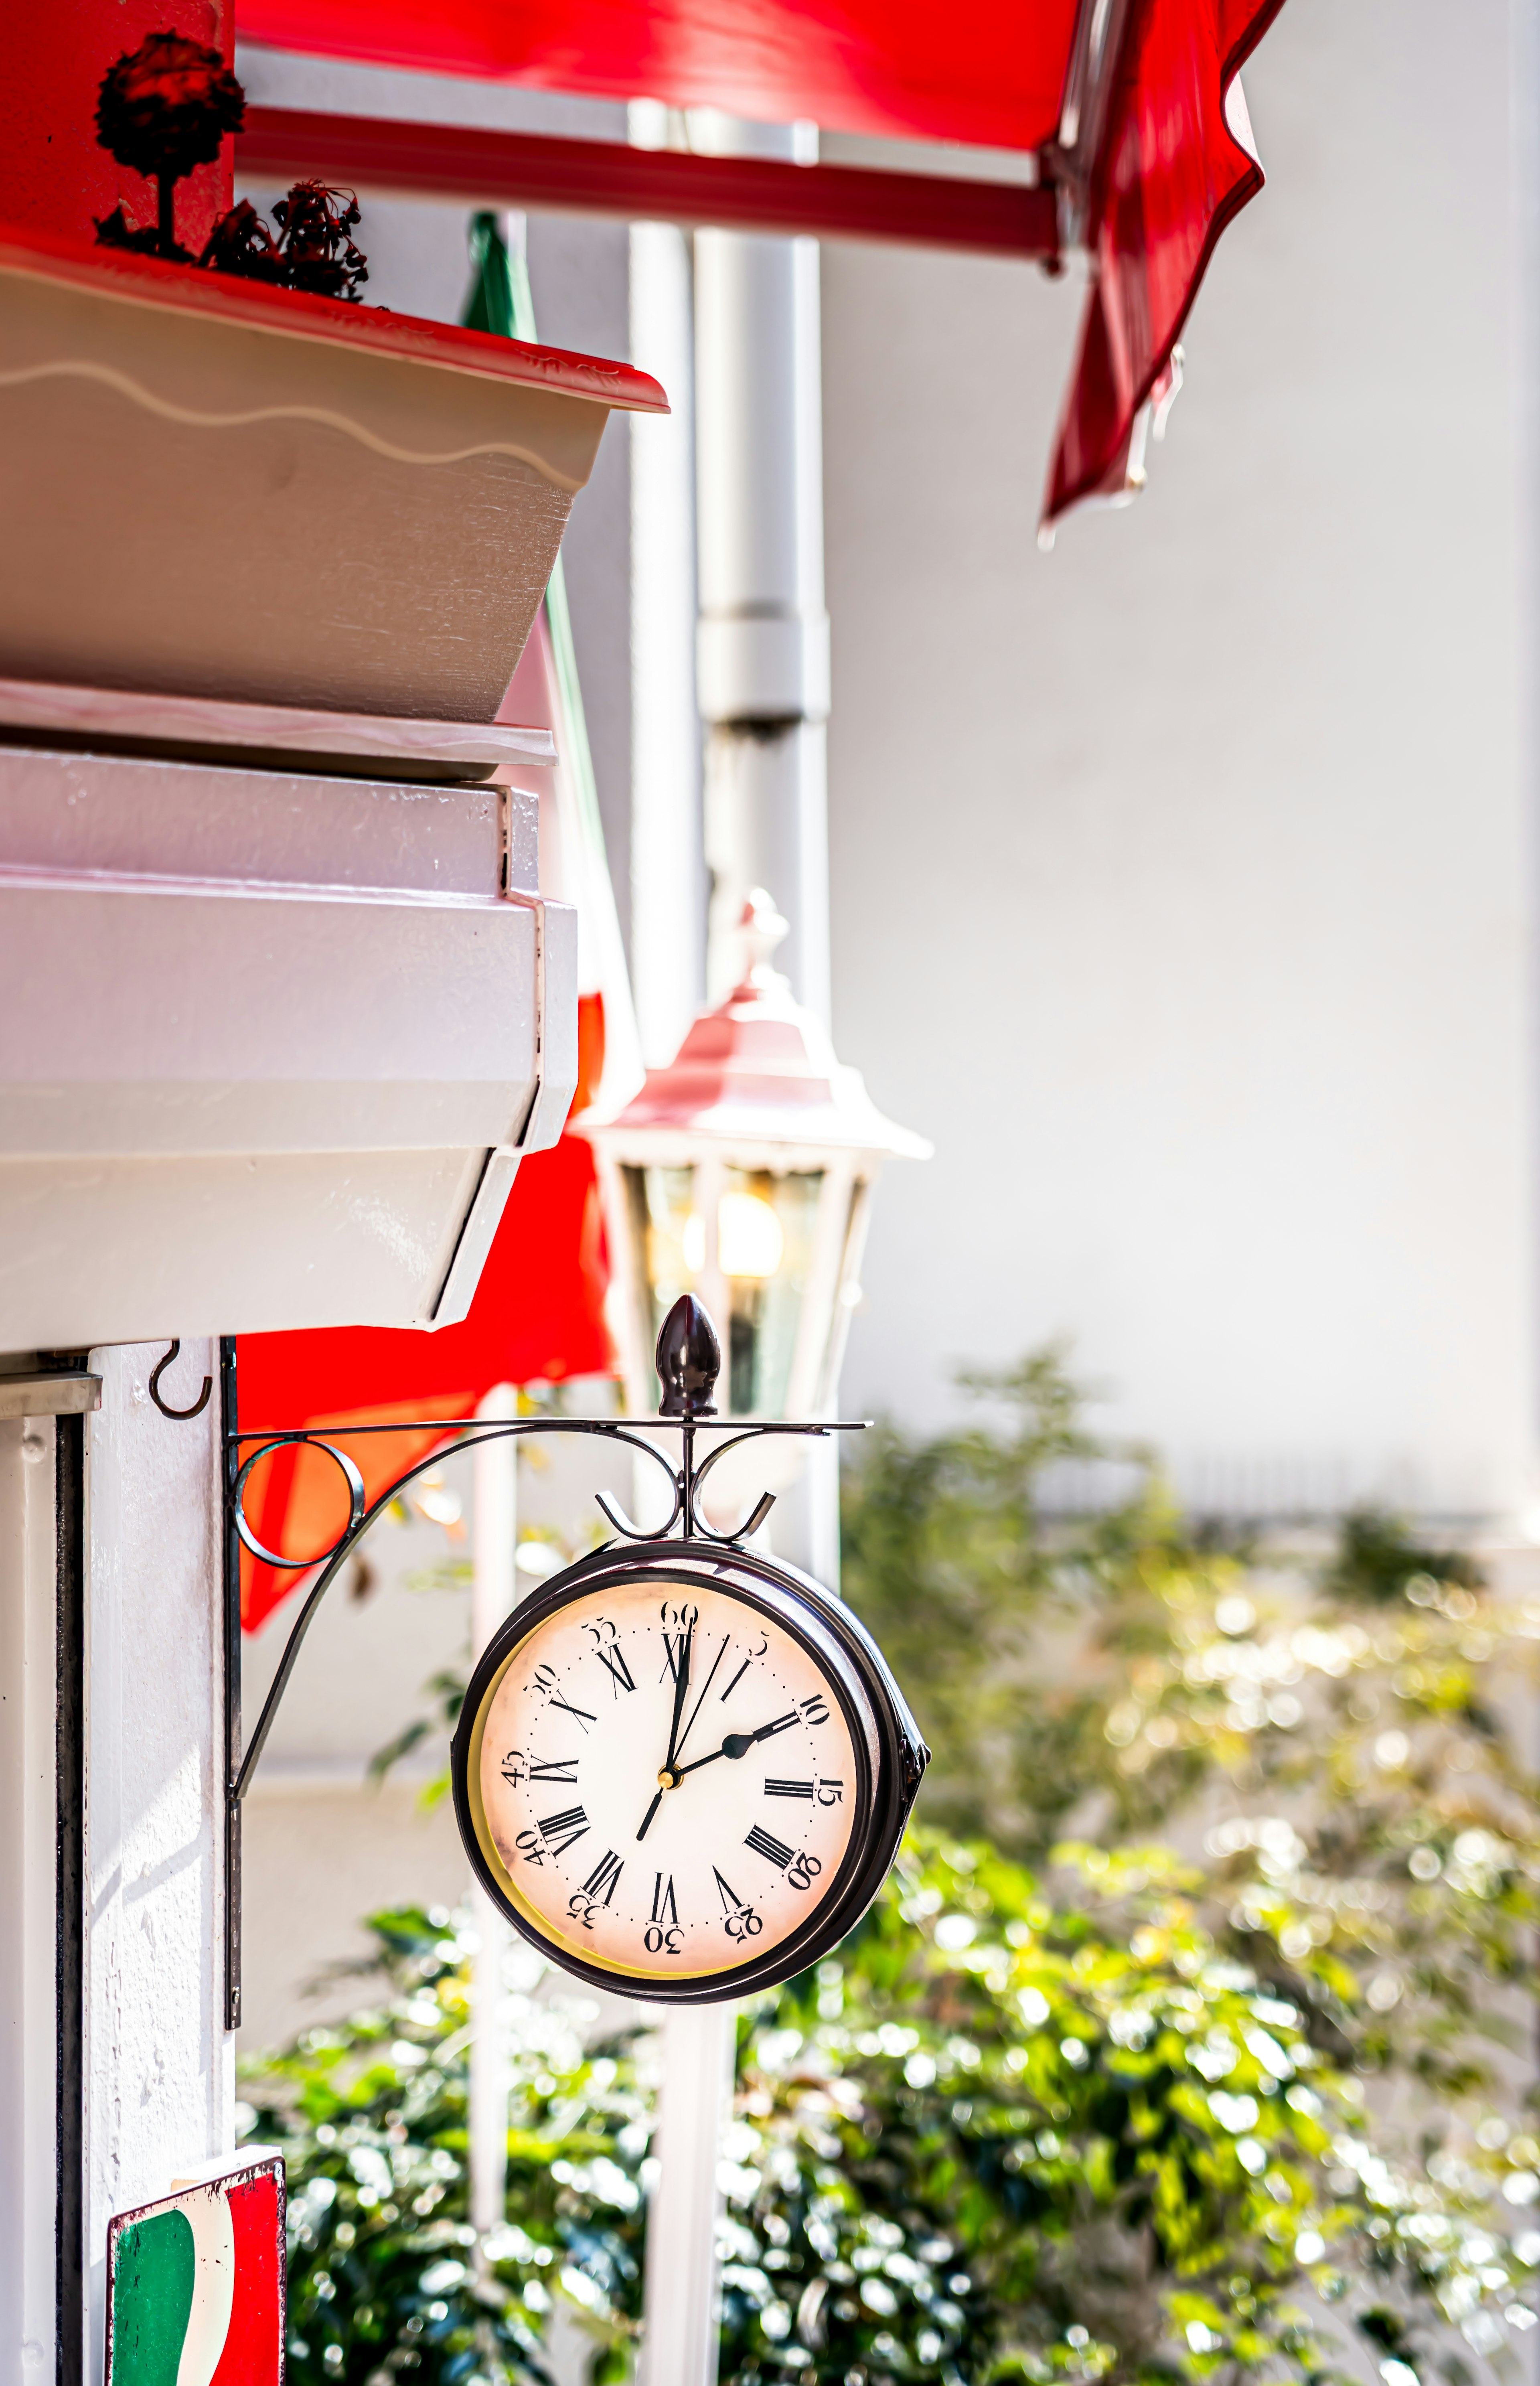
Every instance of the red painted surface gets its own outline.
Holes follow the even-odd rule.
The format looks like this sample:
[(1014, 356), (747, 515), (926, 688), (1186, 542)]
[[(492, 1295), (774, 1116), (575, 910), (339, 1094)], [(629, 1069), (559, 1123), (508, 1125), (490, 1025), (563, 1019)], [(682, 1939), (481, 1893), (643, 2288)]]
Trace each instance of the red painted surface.
[(669, 403), (656, 380), (624, 363), (604, 360), (298, 292), (279, 290), (155, 258), (42, 235), (7, 241), (0, 225), (0, 269), (36, 272), (82, 287), (115, 292), (142, 303), (312, 339), (344, 343), (374, 353), (439, 365), (494, 379), (599, 400), (623, 409), (667, 413)]
[[(616, 1362), (603, 1315), (608, 1272), (594, 1160), (587, 1142), (566, 1135), (555, 1149), (522, 1162), (466, 1321), (434, 1334), (382, 1329), (319, 1330), (238, 1337), (238, 1413), (242, 1430), (345, 1420), (356, 1424), (468, 1417), (492, 1386), (612, 1372)], [(326, 1458), (291, 1448), (253, 1471), (244, 1507), (257, 1539), (283, 1552), (324, 1550), (347, 1523), (347, 1505), (338, 1472)], [(335, 1438), (359, 1465), (369, 1496), (444, 1438), (439, 1432)], [(255, 1630), (301, 1578), (260, 1564), (243, 1551), (242, 1613), (245, 1629)], [(603, 1011), (600, 997), (580, 998), (580, 1074), (574, 1109), (587, 1106), (603, 1067)]]
[[(153, 31), (171, 30), (231, 54), (234, 29), (219, 0), (31, 0), (4, 11), (5, 72), (0, 77), (0, 220), (31, 230), (94, 237), (94, 222), (122, 202), (128, 219), (138, 225), (154, 225), (157, 196), (152, 183), (119, 166), (95, 142), (94, 109), (101, 79), (117, 59)], [(197, 251), (232, 197), (232, 146), (227, 142), (220, 161), (197, 170), (178, 187), (177, 231), (184, 245)]]
[(229, 2332), (210, 2386), (282, 2386), (284, 2295), (282, 2209), (276, 2178), (270, 2170), (233, 2185), (227, 2194), (234, 2235), (236, 2288)]
[(1058, 250), (1057, 205), (1052, 189), (926, 175), (641, 150), (620, 142), (597, 142), (255, 107), (236, 145), (239, 170), (250, 181), (326, 180), (368, 192), (460, 201), (469, 206), (535, 207), (774, 233), (874, 239), (1029, 257), (1052, 257)]
[(928, 0), (238, 0), (238, 23), (244, 36), (285, 47), (626, 99), (642, 94), (682, 106), (707, 104), (773, 122), (808, 117), (830, 128), (1033, 149), (1055, 130), (1077, 0), (958, 0), (942, 13)]
[(1135, 19), (1112, 105), (1100, 171), (1093, 285), (1058, 439), (1045, 514), (1050, 521), (1088, 494), (1116, 494), (1123, 485), (1131, 424), (1166, 369), (1217, 241), (1233, 216), (1263, 186), (1260, 164), (1226, 119), (1225, 99), (1236, 73), (1279, 12), (1283, 0), (1147, 0)]

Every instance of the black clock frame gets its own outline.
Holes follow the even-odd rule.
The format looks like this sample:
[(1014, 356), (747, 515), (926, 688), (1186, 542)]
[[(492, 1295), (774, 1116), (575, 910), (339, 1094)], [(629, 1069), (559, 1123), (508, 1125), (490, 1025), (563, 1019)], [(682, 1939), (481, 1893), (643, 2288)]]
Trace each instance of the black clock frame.
[[(620, 1551), (608, 1543), (551, 1579), (516, 1610), (489, 1642), (471, 1676), (451, 1747), (453, 1799), (461, 1839), (479, 1882), (514, 1928), (535, 1947), (584, 1982), (648, 2003), (691, 2004), (721, 2003), (770, 1988), (805, 1970), (843, 1939), (870, 1905), (890, 1868), (930, 1755), (881, 1651), (852, 1612), (810, 1576), (752, 1550), (700, 1551), (675, 1538), (641, 1543)], [(507, 1895), (478, 1830), (479, 1794), (471, 1772), (485, 1708), (511, 1654), (532, 1632), (564, 1609), (639, 1579), (682, 1589), (715, 1588), (770, 1618), (798, 1640), (831, 1682), (845, 1717), (857, 1760), (856, 1822), (838, 1870), (798, 1929), (762, 1954), (704, 1977), (631, 1972), (582, 1957), (552, 1927), (534, 1924)]]
[[(720, 1364), (720, 1340), (703, 1305), (687, 1294), (674, 1303), (659, 1333), (655, 1361), (664, 1394), (657, 1418), (588, 1418), (551, 1415), (242, 1429), (237, 1417), (236, 1342), (223, 1338), (219, 1358), (224, 1471), (223, 1588), (225, 1726), (225, 2025), (232, 2031), (241, 2024), (241, 1822), (244, 1801), (318, 1606), (369, 1528), (413, 1480), (450, 1454), (496, 1441), (568, 1433), (623, 1445), (661, 1469), (672, 1497), (662, 1526), (641, 1529), (601, 1490), (595, 1500), (616, 1532), (638, 1557), (657, 1551), (664, 1563), (699, 1567), (720, 1551), (818, 1618), (859, 1679), (882, 1723), (867, 1860), (840, 1903), (841, 1927), (805, 1949), (797, 1935), (800, 1968), (852, 1925), (877, 1891), (930, 1758), (876, 1646), (848, 1610), (812, 1579), (744, 1547), (775, 1503), (767, 1493), (731, 1532), (715, 1532), (705, 1520), (701, 1492), (713, 1468), (732, 1449), (769, 1436), (815, 1438), (864, 1429), (864, 1421), (720, 1420), (726, 1436), (697, 1459), (695, 1438), (701, 1424), (718, 1424), (713, 1397)], [(294, 1558), (263, 1547), (244, 1513), (248, 1477), (265, 1457), (298, 1445), (319, 1449), (337, 1466), (348, 1496), (348, 1524), (327, 1548)], [(249, 1744), (241, 1747), (241, 1549), (280, 1571), (316, 1576), (286, 1643)], [(396, 1474), (371, 1501), (344, 1439), (426, 1432), (439, 1435), (431, 1451)], [(550, 1597), (587, 1570), (620, 1563), (618, 1544), (607, 1543), (519, 1605), (515, 1617), (523, 1631)], [(169, 1418), (182, 1420), (200, 1414), (209, 1388), (190, 1408), (172, 1409), (151, 1382), (156, 1404)], [(649, 1438), (661, 1429), (680, 1431), (679, 1465)], [(538, 1942), (569, 1970), (580, 1968), (556, 1940)], [(461, 1821), (462, 1836), (480, 1877), (480, 1849)], [(742, 1985), (695, 1997), (701, 2003), (745, 1991)], [(657, 2001), (670, 1993), (656, 1984), (632, 1992)], [(180, 1346), (174, 1342), (155, 1372), (157, 1378), (172, 1363)], [(831, 1911), (828, 1891), (808, 1922)], [(605, 1972), (603, 1984), (617, 1987), (619, 1976)], [(877, 1870), (878, 1848), (889, 1850)]]

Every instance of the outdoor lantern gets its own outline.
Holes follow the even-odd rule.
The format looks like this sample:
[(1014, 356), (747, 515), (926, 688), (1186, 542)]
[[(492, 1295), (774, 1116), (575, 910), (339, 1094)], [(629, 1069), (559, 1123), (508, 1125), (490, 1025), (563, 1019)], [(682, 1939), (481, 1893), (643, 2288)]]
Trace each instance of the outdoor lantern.
[(611, 1119), (589, 1115), (578, 1127), (595, 1145), (608, 1231), (613, 1275), (612, 1318), (632, 1412), (646, 1406), (657, 1332), (680, 1294), (695, 1293), (718, 1323), (725, 1348), (720, 1412), (738, 1418), (829, 1415), (851, 1312), (860, 1297), (858, 1273), (873, 1182), (888, 1156), (929, 1157), (930, 1145), (880, 1115), (856, 1070), (839, 1064), (824, 1028), (796, 1000), (770, 958), (788, 928), (767, 893), (756, 889), (742, 915), (743, 974), (725, 1002), (697, 1016), (670, 1066), (648, 1072), (642, 1091)]

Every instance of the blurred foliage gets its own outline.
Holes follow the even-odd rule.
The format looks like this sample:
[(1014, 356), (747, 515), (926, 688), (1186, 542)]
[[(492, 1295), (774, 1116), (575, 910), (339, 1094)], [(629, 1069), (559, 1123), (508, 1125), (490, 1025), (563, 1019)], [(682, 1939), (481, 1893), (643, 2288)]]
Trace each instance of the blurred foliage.
[(1163, 1850), (1060, 1848), (1061, 1897), (1051, 1903), (1031, 1873), (991, 1852), (916, 1837), (874, 1910), (842, 1950), (755, 2016), (745, 2028), (730, 2176), (723, 2377), (733, 2381), (934, 2380), (954, 2386), (1323, 2376), (1340, 2352), (1338, 2318), (1409, 2367), (1447, 2324), (1475, 2321), (1483, 2350), (1497, 2342), (1531, 2262), (1488, 2229), (1485, 2206), (1528, 2150), (1481, 2150), (1437, 2186), (1386, 2159), (1367, 2123), (1363, 2083), (1313, 2043), (1304, 2012), (1217, 1947), (1194, 1904), (1202, 1879)]
[(584, 2047), (591, 2001), (535, 1995), (547, 1967), (518, 1949), (508, 1958), (504, 2016), (511, 2059), (507, 2226), (479, 2244), (470, 2216), (467, 2165), (470, 1970), (476, 1941), (468, 1918), (407, 1907), (371, 1918), (387, 1999), (338, 2027), (311, 2029), (288, 2052), (243, 2066), (242, 2134), (283, 2148), (289, 2179), (289, 2386), (382, 2386), (401, 2377), (431, 2386), (547, 2379), (540, 2340), (557, 2300), (593, 2330), (601, 2355), (597, 2380), (625, 2375), (626, 2311), (638, 2309), (643, 2204), (636, 2178), (649, 2127), (626, 2043)]
[[(1228, 1549), (1188, 1534), (1149, 1461), (1092, 1443), (1059, 1362), (1051, 1353), (974, 1388), (1006, 1411), (1008, 1431), (963, 1433), (917, 1446), (883, 1431), (848, 1489), (844, 1589), (889, 1654), (933, 1753), (920, 1815), (1039, 1865), (1067, 1826), (1108, 1847), (1170, 1828), (1208, 1860), (1199, 1907), (1217, 1940), (1307, 2011), (1322, 2045), (1375, 2071), (1398, 2066), (1446, 2096), (1490, 2093), (1534, 2021), (1509, 1991), (1528, 1990), (1540, 1916), (1540, 1783), (1520, 1757), (1514, 1734), (1530, 1727), (1540, 1600), (1495, 1594), (1464, 1552), (1421, 1547), (1383, 1515), (1353, 1515), (1314, 1564), (1240, 1540)], [(1043, 1477), (1065, 1459), (1118, 1461), (1135, 1476), (1130, 1495), (1092, 1516), (1056, 1518), (1042, 1506)]]
[[(1356, 2341), (1388, 2386), (1469, 2385), (1472, 2354), (1500, 2368), (1533, 2318), (1521, 2292), (1539, 2259), (1540, 2145), (1522, 2118), (1540, 1876), (1540, 1800), (1514, 1737), (1527, 1722), (1540, 1603), (1494, 1592), (1464, 1553), (1415, 1543), (1385, 1516), (1353, 1516), (1330, 1547), (1192, 1533), (1145, 1454), (1096, 1442), (1056, 1353), (974, 1385), (992, 1425), (920, 1444), (880, 1431), (846, 1488), (845, 1589), (884, 1646), (935, 1754), (917, 1832), (873, 1911), (835, 1956), (745, 2015), (730, 2158), (721, 2377), (732, 2386), (995, 2386), (1326, 2377)], [(264, 2066), (248, 2088), (261, 2132), (286, 2144), (294, 2191), (293, 2379), (495, 2380), (539, 2374), (541, 2332), (562, 2300), (595, 2331), (600, 2379), (624, 2375), (640, 2310), (639, 2233), (648, 2105), (626, 2044), (583, 2052), (570, 2012), (536, 1995), (538, 1959), (517, 1951), (511, 2227), (476, 2256), (463, 2189), (467, 1999), (464, 1933), (400, 1915), (379, 1918), (393, 2003)], [(1091, 1479), (1118, 1495), (1087, 1514), (1062, 1504)]]

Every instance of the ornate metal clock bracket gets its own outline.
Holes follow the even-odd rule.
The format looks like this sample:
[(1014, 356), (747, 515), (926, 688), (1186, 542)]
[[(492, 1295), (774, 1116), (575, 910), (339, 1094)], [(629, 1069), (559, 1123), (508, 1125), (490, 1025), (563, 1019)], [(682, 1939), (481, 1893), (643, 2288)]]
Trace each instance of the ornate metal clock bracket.
[[(683, 1295), (668, 1313), (658, 1337), (655, 1361), (664, 1393), (657, 1418), (569, 1418), (415, 1420), (385, 1425), (242, 1430), (237, 1424), (234, 1343), (221, 1344), (225, 1483), (224, 1580), (226, 1702), (226, 2028), (238, 2028), (241, 2017), (241, 1810), (306, 1638), (321, 1601), (365, 1533), (415, 1477), (456, 1452), (499, 1440), (558, 1434), (582, 1435), (636, 1450), (661, 1469), (672, 1493), (669, 1514), (657, 1527), (637, 1527), (607, 1492), (595, 1493), (597, 1504), (619, 1536), (640, 1543), (677, 1537), (681, 1542), (726, 1549), (741, 1545), (766, 1521), (775, 1497), (765, 1493), (733, 1530), (719, 1534), (705, 1522), (701, 1494), (713, 1467), (732, 1450), (767, 1436), (822, 1437), (864, 1428), (861, 1421), (770, 1421), (737, 1424), (702, 1460), (696, 1458), (696, 1430), (718, 1417), (713, 1397), (721, 1364), (720, 1344), (707, 1312), (692, 1295)], [(257, 1539), (244, 1513), (244, 1496), (252, 1470), (275, 1451), (305, 1445), (320, 1450), (337, 1466), (348, 1492), (348, 1523), (329, 1548), (296, 1559), (270, 1551)], [(261, 1563), (294, 1575), (319, 1570), (292, 1629), (249, 1744), (242, 1751), (240, 1720), (240, 1553), (243, 1547)], [(337, 1442), (378, 1435), (442, 1433), (431, 1452), (403, 1470), (370, 1500), (356, 1461)], [(661, 1428), (680, 1431), (679, 1463), (645, 1436)]]

